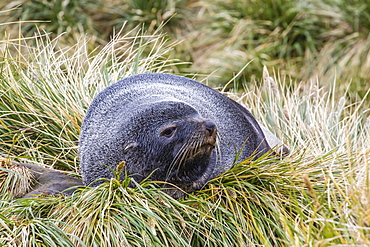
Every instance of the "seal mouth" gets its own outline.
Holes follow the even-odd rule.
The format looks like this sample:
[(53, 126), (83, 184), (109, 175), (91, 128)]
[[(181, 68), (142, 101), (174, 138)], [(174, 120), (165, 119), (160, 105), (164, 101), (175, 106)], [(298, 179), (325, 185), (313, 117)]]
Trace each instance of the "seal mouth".
[[(213, 173), (214, 167), (215, 169), (215, 164), (211, 163), (210, 158), (213, 150), (215, 146), (210, 144), (205, 144), (197, 150), (197, 152), (191, 157), (189, 157), (187, 161), (169, 175), (169, 179), (166, 181), (170, 184), (164, 185), (164, 191), (169, 195), (176, 199), (184, 196), (187, 194), (200, 189), (208, 182)], [(199, 162), (204, 161), (206, 162)]]
[(175, 177), (183, 183), (185, 178), (189, 177), (189, 181), (205, 180), (203, 178), (205, 173), (209, 170), (207, 169), (210, 165), (210, 157), (212, 152), (216, 145), (217, 139), (217, 130), (216, 126), (212, 121), (208, 120), (203, 120), (200, 124), (203, 130), (202, 133), (199, 133), (191, 138), (189, 142), (189, 147), (188, 151), (184, 156), (184, 162), (180, 162), (177, 166), (175, 170), (171, 175)]
[(188, 138), (174, 158), (172, 162), (168, 167), (165, 181), (174, 186), (163, 186), (170, 190), (165, 193), (167, 193), (176, 198), (201, 188), (209, 179), (213, 173), (215, 165), (213, 161), (211, 163), (211, 155), (217, 145), (217, 129), (215, 124), (209, 120), (203, 120), (198, 122), (199, 131), (195, 133), (189, 138)]
[(173, 171), (168, 174), (167, 178), (167, 182), (174, 185), (179, 188), (170, 187), (166, 186), (169, 190), (166, 192), (175, 198), (181, 197), (188, 193), (195, 191), (202, 188), (212, 174), (215, 166), (211, 161), (211, 156), (214, 149), (216, 145), (216, 140), (211, 142), (207, 142), (203, 144), (199, 147), (191, 152), (191, 155), (186, 156), (186, 161), (178, 165)]
[(188, 158), (189, 159), (196, 158), (198, 155), (211, 153), (216, 144), (216, 141), (212, 142), (214, 143), (206, 143), (201, 146), (192, 153)]

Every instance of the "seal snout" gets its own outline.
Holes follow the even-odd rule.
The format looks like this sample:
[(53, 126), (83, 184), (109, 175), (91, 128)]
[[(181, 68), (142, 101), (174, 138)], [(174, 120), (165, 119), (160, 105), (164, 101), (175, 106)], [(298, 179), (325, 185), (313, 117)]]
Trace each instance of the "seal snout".
[(213, 135), (213, 132), (216, 131), (216, 127), (215, 123), (209, 120), (206, 120), (205, 123), (206, 130), (208, 131), (209, 135)]
[(215, 145), (216, 141), (217, 128), (215, 123), (213, 121), (209, 120), (205, 120), (203, 123), (204, 126), (206, 130), (207, 138), (207, 142), (211, 145)]

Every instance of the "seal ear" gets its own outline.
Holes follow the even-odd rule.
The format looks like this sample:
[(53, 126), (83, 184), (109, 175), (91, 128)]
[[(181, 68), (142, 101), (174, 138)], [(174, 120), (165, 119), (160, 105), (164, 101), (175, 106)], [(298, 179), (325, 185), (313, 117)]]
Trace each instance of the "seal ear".
[(124, 151), (123, 149), (124, 153), (126, 153), (131, 149), (139, 145), (138, 144), (137, 142), (133, 142), (128, 144), (127, 144), (124, 149)]

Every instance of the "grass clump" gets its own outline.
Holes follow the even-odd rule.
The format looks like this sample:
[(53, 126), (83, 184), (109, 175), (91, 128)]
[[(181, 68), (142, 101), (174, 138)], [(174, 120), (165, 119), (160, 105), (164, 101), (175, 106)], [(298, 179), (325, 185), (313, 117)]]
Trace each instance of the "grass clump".
[[(213, 14), (215, 22), (203, 32), (188, 34), (189, 40), (177, 45), (158, 33), (152, 34), (142, 31), (120, 32), (108, 43), (93, 51), (85, 38), (73, 45), (63, 42), (63, 35), (55, 39), (40, 35), (8, 39), (2, 42), (0, 71), (0, 155), (5, 158), (0, 167), (0, 245), (9, 246), (259, 246), (295, 246), (370, 245), (369, 192), (370, 129), (369, 102), (365, 99), (369, 92), (362, 89), (362, 97), (352, 96), (360, 93), (339, 80), (327, 80), (323, 73), (319, 73), (317, 78), (295, 82), (285, 76), (287, 70), (270, 75), (267, 69), (255, 64), (257, 83), (243, 84), (245, 94), (224, 93), (248, 107), (259, 121), (273, 132), (291, 148), (291, 155), (283, 160), (259, 159), (255, 161), (247, 160), (233, 166), (228, 172), (212, 180), (201, 190), (178, 200), (172, 199), (148, 181), (135, 188), (127, 188), (129, 177), (121, 183), (115, 178), (95, 188), (83, 188), (73, 195), (30, 199), (12, 199), (26, 190), (30, 179), (26, 172), (10, 165), (9, 159), (34, 163), (52, 168), (65, 170), (75, 176), (79, 176), (77, 144), (81, 121), (92, 98), (106, 86), (120, 79), (137, 73), (154, 72), (176, 72), (187, 66), (171, 58), (172, 54), (193, 42), (194, 66), (180, 71), (191, 72), (198, 64), (210, 65), (213, 56), (222, 55), (219, 61), (233, 65), (233, 61), (243, 63), (253, 57), (275, 65), (281, 61), (283, 66), (303, 61), (320, 61), (323, 50), (331, 53), (328, 37), (322, 36), (326, 26), (321, 24), (318, 33), (303, 30), (326, 20), (341, 20), (340, 15), (316, 10), (316, 14), (329, 19), (315, 19), (312, 12), (305, 12), (290, 1), (267, 2), (271, 7), (267, 9), (259, 8), (258, 1), (250, 1), (251, 5), (229, 0), (227, 5), (217, 2), (217, 6), (228, 9), (224, 14), (203, 1), (198, 3), (198, 13)], [(324, 9), (342, 1), (331, 1), (324, 3), (313, 1), (308, 9)], [(358, 34), (342, 39), (358, 41), (356, 37), (367, 38), (359, 34), (366, 26), (348, 25)], [(241, 73), (228, 85), (239, 85), (242, 80), (251, 81)], [(357, 0), (353, 6), (363, 6), (363, 12), (358, 13), (359, 21), (367, 6)], [(162, 14), (167, 12), (153, 8), (144, 10)], [(276, 42), (285, 37), (285, 47)], [(156, 26), (158, 21), (148, 21), (149, 26)], [(241, 15), (243, 9), (252, 15)], [(352, 20), (343, 18), (343, 25)], [(311, 22), (305, 22), (307, 16), (312, 17)], [(248, 16), (262, 19), (251, 21)], [(343, 35), (333, 29), (333, 35)], [(356, 88), (360, 85), (357, 81), (352, 84)], [(177, 4), (191, 4), (180, 0)], [(309, 37), (316, 39), (313, 46)], [(275, 16), (275, 7), (281, 15)], [(281, 46), (287, 48), (279, 54)], [(294, 60), (285, 60), (286, 55)], [(355, 62), (348, 57), (347, 62)], [(248, 27), (248, 33), (242, 27)]]
[[(72, 47), (64, 48), (58, 47), (58, 40), (50, 40), (36, 37), (37, 47), (28, 46), (26, 41), (20, 40), (21, 44), (8, 44), (3, 53), (3, 62), (1, 67), (0, 86), (0, 98), (1, 119), (0, 136), (2, 143), (0, 151), (11, 158), (14, 153), (18, 157), (28, 158), (41, 163), (45, 162), (63, 168), (77, 170), (76, 160), (77, 154), (76, 148), (80, 127), (85, 110), (93, 98), (98, 92), (111, 83), (132, 74), (147, 72), (153, 72), (164, 71), (176, 62), (165, 58), (164, 54), (171, 50), (173, 45), (160, 35), (147, 36), (143, 34), (130, 33), (126, 35), (116, 37), (99, 52), (94, 55), (87, 53), (84, 39)], [(11, 47), (23, 52), (13, 55), (10, 51)], [(147, 49), (150, 55), (144, 58), (140, 55)], [(151, 43), (155, 43), (155, 49), (150, 48)]]
[(173, 42), (180, 42), (171, 53), (177, 58), (192, 64), (177, 64), (174, 69), (185, 73), (202, 75), (213, 85), (223, 85), (234, 77), (235, 72), (244, 70), (234, 82), (241, 88), (245, 82), (257, 80), (262, 76), (260, 68), (264, 65), (277, 68), (282, 75), (289, 75), (295, 81), (320, 80), (320, 85), (328, 85), (335, 80), (338, 86), (337, 91), (342, 95), (346, 90), (348, 81), (352, 81), (349, 95), (355, 102), (364, 97), (363, 89), (369, 79), (369, 15), (370, 3), (366, 0), (331, 0), (323, 2), (319, 0), (307, 1), (288, 0), (268, 1), (244, 1), (236, 0), (214, 1), (207, 0), (191, 1), (187, 0), (149, 1), (93, 1), (87, 0), (76, 2), (57, 0), (49, 1), (36, 0), (32, 1), (2, 2), (0, 6), (3, 10), (0, 16), (0, 23), (10, 23), (0, 27), (4, 37), (19, 35), (32, 36), (35, 30), (45, 30), (53, 38), (63, 35), (58, 41), (66, 47), (76, 43), (87, 34), (90, 38), (85, 48), (90, 52), (96, 50), (98, 45), (102, 47), (109, 42), (115, 31), (123, 29), (128, 32), (140, 24), (150, 34), (155, 34), (159, 28), (169, 36)]
[[(369, 104), (364, 100), (352, 105), (345, 96), (338, 97), (334, 89), (321, 87), (315, 82), (295, 85), (278, 75), (271, 76), (265, 67), (261, 85), (249, 86), (246, 95), (227, 94), (252, 110), (257, 119), (274, 132), (291, 148), (292, 154), (283, 160), (268, 160), (244, 161), (208, 183), (204, 189), (179, 200), (174, 200), (148, 182), (134, 188), (127, 188), (129, 177), (121, 183), (115, 178), (95, 188), (82, 189), (74, 195), (32, 199), (12, 199), (7, 192), (28, 179), (22, 176), (17, 180), (8, 175), (1, 185), (0, 244), (12, 246), (26, 245), (67, 246), (113, 246), (117, 245), (148, 246), (164, 245), (169, 246), (259, 246), (302, 246), (338, 244), (368, 244), (369, 225), (367, 196), (369, 156)], [(6, 157), (62, 168), (79, 177), (76, 144), (80, 122), (89, 103), (95, 95), (107, 85), (123, 77), (142, 72), (170, 71), (173, 61), (165, 56), (172, 46), (166, 44), (161, 36), (124, 36), (115, 39), (95, 55), (84, 53), (81, 44), (67, 49), (56, 49), (55, 41), (45, 40), (33, 48), (25, 46), (29, 51), (21, 56), (9, 56), (3, 60), (3, 71), (1, 83), (1, 151)], [(142, 50), (147, 48), (148, 42), (155, 42), (157, 49), (152, 49), (150, 57), (140, 56)], [(4, 169), (2, 174), (10, 173)]]
[(23, 167), (22, 167), (17, 164), (12, 162), (8, 159), (4, 159), (0, 158), (0, 200), (7, 200), (12, 198), (16, 198), (24, 195), (31, 187), (34, 182), (33, 177), (29, 171)]
[[(114, 179), (98, 187), (85, 189), (72, 196), (40, 199), (19, 199), (2, 208), (0, 213), (7, 217), (12, 213), (13, 217), (12, 226), (14, 235), (12, 242), (28, 244), (44, 240), (42, 236), (53, 236), (57, 240), (71, 241), (74, 245), (92, 244), (98, 246), (112, 246), (124, 244), (130, 246), (174, 246), (219, 246), (220, 244), (228, 246), (291, 246), (292, 242), (296, 246), (312, 245), (320, 242), (324, 245), (331, 244), (347, 244), (368, 243), (367, 235), (370, 229), (366, 227), (367, 221), (362, 218), (367, 212), (358, 210), (358, 197), (344, 192), (352, 186), (345, 180), (351, 176), (343, 168), (349, 161), (336, 159), (334, 153), (314, 160), (292, 157), (283, 162), (260, 160), (238, 164), (225, 174), (213, 180), (203, 190), (178, 201), (173, 199), (149, 184), (145, 184), (135, 189), (127, 188), (127, 182), (120, 183)], [(11, 234), (8, 221), (1, 230), (3, 236)], [(341, 163), (341, 167), (333, 169), (333, 163)]]

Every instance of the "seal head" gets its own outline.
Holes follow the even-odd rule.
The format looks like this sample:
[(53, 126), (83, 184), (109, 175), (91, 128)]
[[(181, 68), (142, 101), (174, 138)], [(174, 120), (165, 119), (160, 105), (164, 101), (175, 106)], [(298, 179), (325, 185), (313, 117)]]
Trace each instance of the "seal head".
[(199, 115), (195, 109), (183, 102), (169, 101), (163, 101), (141, 106), (137, 117), (129, 120), (130, 124), (123, 133), (127, 135), (121, 136), (122, 140), (126, 140), (126, 144), (123, 145), (123, 155), (120, 160), (126, 160), (126, 171), (137, 181), (141, 181), (149, 177), (152, 181), (161, 181), (168, 182), (162, 185), (169, 188), (166, 192), (177, 198), (183, 195), (182, 191), (190, 192), (199, 189), (207, 182), (213, 171), (214, 167), (214, 163), (210, 162), (211, 155), (216, 143), (217, 130), (216, 126), (212, 121), (204, 119)]
[[(213, 172), (215, 163), (211, 161), (211, 154), (217, 143), (217, 128), (214, 122), (201, 117), (195, 109), (186, 103), (176, 100), (160, 100), (156, 95), (128, 103), (122, 109), (118, 109), (111, 121), (118, 124), (107, 125), (102, 136), (110, 136), (93, 143), (97, 153), (81, 153), (81, 158), (86, 165), (81, 166), (84, 184), (98, 185), (95, 180), (102, 177), (109, 178), (113, 176), (107, 166), (114, 170), (116, 165), (122, 161), (126, 162), (125, 170), (135, 181), (140, 182), (148, 178), (154, 181), (164, 181), (163, 187), (167, 188), (166, 192), (176, 198), (183, 196), (183, 192), (190, 192), (201, 188), (209, 179)], [(136, 111), (136, 114), (128, 115), (126, 111)], [(82, 151), (85, 146), (81, 145)]]

